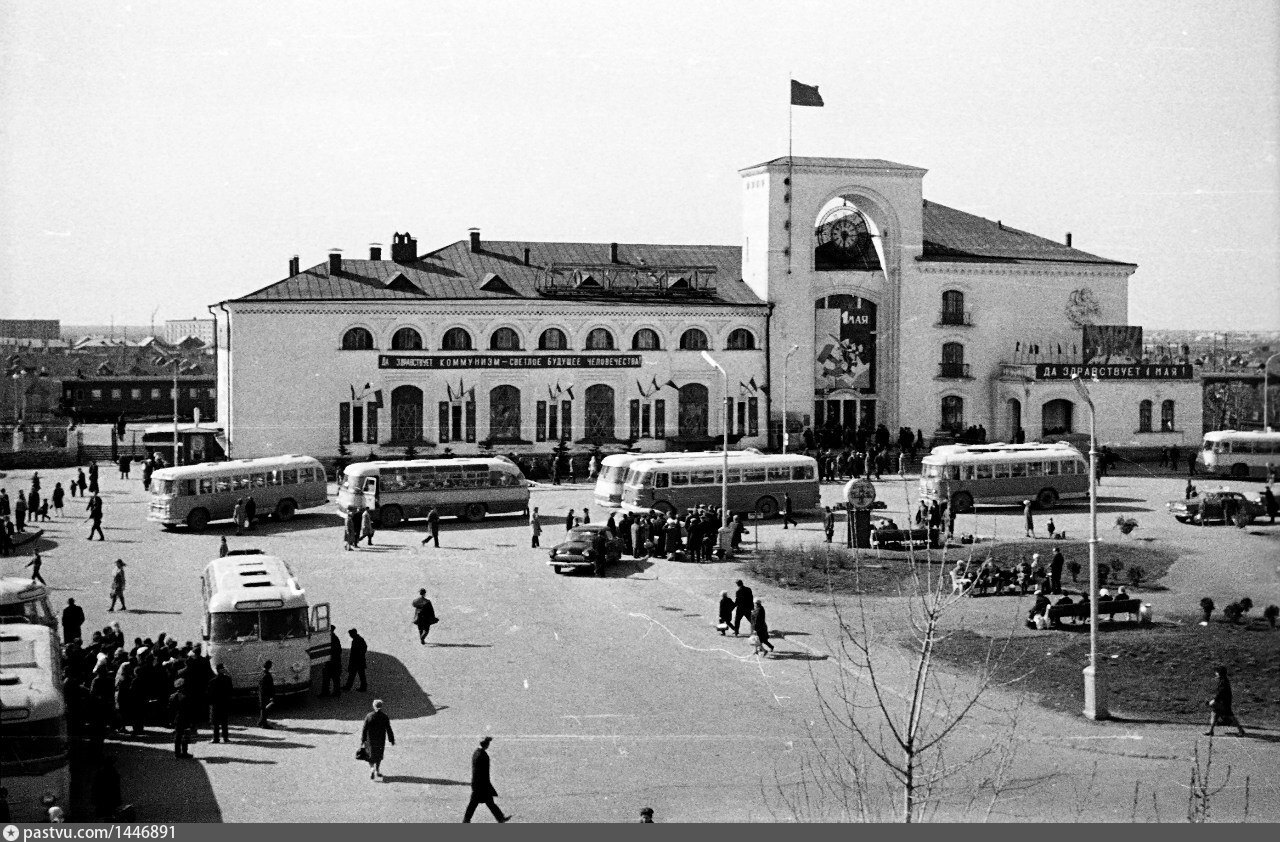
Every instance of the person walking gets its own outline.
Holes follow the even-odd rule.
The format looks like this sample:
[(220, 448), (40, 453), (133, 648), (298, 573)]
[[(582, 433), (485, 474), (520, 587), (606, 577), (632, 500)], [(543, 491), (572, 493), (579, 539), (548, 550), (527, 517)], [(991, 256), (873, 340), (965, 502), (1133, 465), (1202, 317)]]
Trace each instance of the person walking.
[(1050, 589), (1053, 594), (1057, 594), (1061, 593), (1061, 580), (1063, 569), (1065, 565), (1065, 560), (1063, 555), (1058, 547), (1054, 547), (1053, 555), (1050, 564)]
[(69, 598), (66, 606), (61, 613), (61, 625), (64, 644), (72, 641), (81, 639), (81, 629), (85, 620), (84, 610), (76, 603), (74, 598)]
[[(325, 664), (322, 676), (322, 688), (319, 694), (322, 697), (332, 695), (335, 699), (341, 696), (342, 647), (341, 641), (335, 628), (330, 626), (329, 657)], [(332, 686), (332, 693), (329, 692)]]
[(750, 587), (746, 586), (741, 579), (735, 581), (736, 586), (734, 601), (735, 608), (733, 622), (733, 628), (735, 637), (740, 635), (740, 625), (742, 620), (750, 617), (754, 604), (753, 592)]
[(792, 499), (789, 493), (784, 492), (783, 511), (783, 522), (784, 530), (788, 528), (788, 524), (798, 526), (798, 523), (793, 515), (793, 506)]
[(209, 683), (207, 691), (210, 708), (210, 723), (212, 730), (212, 743), (222, 742), (229, 743), (229, 716), (233, 693), (233, 687), (231, 678), (224, 664), (218, 663), (215, 672)]
[(575, 511), (577, 510), (571, 508), (568, 511), (565, 518), (565, 531), (567, 532), (573, 529), (575, 522)]
[(381, 779), (380, 765), (385, 755), (385, 748), (388, 742), (394, 746), (395, 740), (390, 719), (383, 709), (385, 703), (380, 699), (375, 699), (372, 704), (372, 710), (364, 719), (361, 737), (361, 748), (370, 767), (370, 780)]
[(762, 649), (767, 648), (770, 652), (774, 651), (774, 647), (769, 638), (769, 628), (767, 622), (765, 609), (760, 599), (755, 599), (750, 621), (752, 633), (757, 637), (758, 647)]
[(40, 584), (48, 586), (41, 574), (41, 569), (43, 562), (39, 553), (37, 551), (31, 561), (27, 563), (24, 567), (32, 567), (31, 581), (33, 584), (38, 581)]
[(1217, 677), (1217, 686), (1215, 694), (1208, 702), (1211, 712), (1208, 731), (1204, 732), (1206, 736), (1213, 737), (1215, 728), (1220, 725), (1226, 727), (1235, 726), (1239, 737), (1246, 736), (1244, 729), (1234, 714), (1233, 707), (1232, 689), (1226, 668), (1220, 666), (1214, 670)]
[(352, 550), (355, 543), (357, 543), (359, 535), (359, 519), (354, 510), (348, 509), (344, 514), (344, 525), (343, 536), (344, 550), (348, 551)]
[(242, 535), (245, 527), (245, 521), (246, 517), (245, 510), (246, 503), (244, 497), (236, 499), (233, 510), (233, 520), (235, 524), (235, 533), (237, 536)]
[(428, 536), (422, 540), (421, 544), (426, 545), (429, 541), (434, 541), (436, 548), (440, 548), (439, 537), (439, 515), (436, 507), (432, 506), (428, 513), (427, 520)]
[(1023, 510), (1025, 533), (1025, 537), (1032, 538), (1036, 537), (1035, 533), (1033, 516), (1031, 506), (1033, 505), (1029, 499), (1023, 501)]
[(125, 569), (126, 564), (122, 559), (118, 559), (115, 563), (116, 569), (112, 581), (110, 593), (111, 602), (110, 603), (109, 612), (114, 612), (116, 603), (118, 599), (122, 611), (128, 611), (125, 601), (125, 590), (126, 584)]
[(358, 547), (360, 537), (367, 539), (368, 546), (373, 546), (373, 539), (375, 532), (373, 517), (369, 508), (366, 508), (362, 511), (360, 533), (356, 543)]
[(259, 681), (258, 693), (259, 711), (258, 727), (269, 729), (273, 727), (268, 718), (268, 713), (274, 705), (275, 697), (275, 688), (274, 677), (272, 673), (273, 662), (267, 659), (263, 664), (263, 671)]
[(192, 758), (188, 750), (189, 738), (189, 729), (191, 725), (191, 706), (189, 696), (185, 689), (185, 679), (179, 678), (174, 681), (175, 692), (169, 696), (168, 709), (173, 730), (174, 750), (176, 758)]
[(348, 691), (352, 690), (357, 674), (360, 680), (360, 685), (357, 692), (367, 692), (366, 663), (368, 646), (366, 642), (356, 629), (352, 628), (348, 631), (351, 641), (348, 658), (348, 675), (343, 689)]
[(829, 544), (832, 543), (835, 526), (835, 516), (831, 506), (825, 506), (823, 525), (825, 536), (825, 542)]
[(726, 635), (727, 631), (731, 626), (733, 622), (733, 613), (735, 605), (727, 590), (722, 592), (718, 608), (718, 619), (717, 628), (722, 636)]
[(87, 503), (86, 508), (89, 513), (88, 518), (91, 522), (91, 529), (87, 539), (93, 541), (93, 536), (96, 531), (100, 541), (105, 541), (105, 536), (102, 530), (101, 524), (103, 516), (103, 506), (101, 498), (95, 490)]
[(531, 548), (540, 548), (540, 535), (542, 530), (539, 517), (538, 508), (534, 506), (529, 518), (529, 523), (531, 531)]
[(412, 601), (414, 611), (413, 622), (418, 631), (420, 645), (426, 645), (428, 636), (432, 625), (438, 622), (431, 600), (427, 598), (425, 588), (421, 588), (417, 598)]
[(51, 499), (55, 512), (59, 517), (63, 516), (64, 503), (65, 497), (65, 491), (62, 486), (61, 482), (56, 482), (53, 490), (51, 493)]
[(483, 804), (489, 808), (498, 823), (504, 823), (510, 820), (513, 816), (503, 814), (496, 804), (497, 793), (491, 781), (490, 759), (487, 750), (492, 741), (492, 737), (486, 735), (480, 742), (478, 748), (473, 752), (472, 761), (471, 797), (465, 812), (463, 822), (470, 823), (477, 807)]
[(88, 491), (92, 494), (99, 494), (99, 470), (96, 461), (91, 461), (89, 468), (89, 478)]
[(229, 553), (229, 547), (225, 536), (220, 537), (219, 556), (221, 558), (226, 557)]
[(1274, 523), (1277, 514), (1280, 514), (1280, 508), (1278, 508), (1277, 501), (1272, 490), (1271, 486), (1267, 485), (1264, 489), (1262, 496), (1266, 515), (1270, 518), (1270, 523)]

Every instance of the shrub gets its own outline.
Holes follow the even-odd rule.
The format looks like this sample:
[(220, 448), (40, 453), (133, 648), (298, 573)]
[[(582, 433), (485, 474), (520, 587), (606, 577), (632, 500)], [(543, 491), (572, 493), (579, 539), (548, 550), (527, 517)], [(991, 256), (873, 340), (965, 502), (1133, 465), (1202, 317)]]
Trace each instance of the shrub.
[(1079, 575), (1083, 569), (1081, 564), (1079, 561), (1073, 560), (1068, 562), (1067, 566), (1072, 578), (1073, 583), (1078, 583)]
[(1135, 565), (1128, 569), (1127, 577), (1131, 585), (1135, 588), (1139, 588), (1146, 575), (1144, 568), (1139, 565)]
[(1234, 624), (1239, 622), (1245, 611), (1239, 602), (1232, 602), (1223, 609), (1223, 615), (1228, 621)]
[(1277, 619), (1280, 618), (1280, 606), (1273, 604), (1268, 606), (1264, 609), (1263, 616), (1273, 630), (1277, 623)]
[(1118, 574), (1124, 570), (1124, 563), (1119, 559), (1114, 559), (1109, 563), (1110, 570), (1114, 573)]
[(1205, 597), (1200, 600), (1200, 607), (1202, 611), (1204, 621), (1208, 622), (1216, 606), (1214, 602), (1211, 598)]
[(1239, 600), (1237, 604), (1241, 607), (1242, 613), (1248, 613), (1253, 607), (1252, 600), (1248, 597), (1244, 597)]

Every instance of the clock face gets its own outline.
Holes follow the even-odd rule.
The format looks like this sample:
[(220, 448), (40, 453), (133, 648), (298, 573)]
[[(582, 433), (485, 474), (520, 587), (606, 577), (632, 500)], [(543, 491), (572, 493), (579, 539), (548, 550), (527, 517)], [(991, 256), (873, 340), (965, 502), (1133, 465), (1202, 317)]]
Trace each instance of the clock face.
[(837, 250), (850, 254), (860, 251), (864, 243), (871, 237), (867, 223), (859, 212), (851, 208), (837, 208), (828, 215), (819, 226), (817, 234), (820, 243), (828, 243)]

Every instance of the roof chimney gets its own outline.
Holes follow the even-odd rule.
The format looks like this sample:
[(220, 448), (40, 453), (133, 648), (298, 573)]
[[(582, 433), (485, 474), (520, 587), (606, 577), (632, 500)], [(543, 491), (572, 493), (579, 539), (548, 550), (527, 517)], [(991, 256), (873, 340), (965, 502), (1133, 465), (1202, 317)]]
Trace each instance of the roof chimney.
[(1003, 230), (1002, 220), (997, 220), (998, 229)]
[(300, 259), (298, 255), (291, 256), (289, 263), (289, 277), (294, 277), (300, 273)]
[(416, 247), (416, 240), (411, 237), (410, 233), (406, 231), (403, 235), (398, 232), (393, 234), (393, 240), (391, 248), (391, 258), (394, 262), (403, 264), (416, 262), (418, 258)]
[(342, 268), (342, 258), (340, 249), (334, 248), (330, 250), (328, 264), (329, 262), (329, 275), (336, 275), (340, 273)]
[(1072, 233), (1067, 231), (1065, 239), (1065, 245), (1068, 247), (1072, 247)]
[(370, 243), (370, 261), (380, 261), (382, 258), (382, 248), (380, 243)]
[(610, 242), (610, 263), (619, 263), (618, 252), (618, 242)]
[(526, 247), (523, 251), (523, 263), (526, 267), (530, 265), (530, 248)]
[(479, 228), (469, 228), (470, 250), (473, 253), (480, 253), (481, 249), (480, 232)]

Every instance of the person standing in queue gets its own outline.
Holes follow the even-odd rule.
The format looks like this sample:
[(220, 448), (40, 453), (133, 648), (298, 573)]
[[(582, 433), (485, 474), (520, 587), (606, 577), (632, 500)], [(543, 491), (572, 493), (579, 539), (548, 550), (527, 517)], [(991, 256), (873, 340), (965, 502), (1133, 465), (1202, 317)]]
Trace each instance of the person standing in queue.
[(342, 647), (341, 641), (335, 629), (330, 626), (329, 658), (325, 664), (322, 676), (322, 688), (319, 695), (323, 697), (331, 695), (330, 688), (332, 686), (332, 695), (335, 699), (341, 695)]
[(368, 648), (365, 639), (353, 628), (348, 630), (351, 641), (348, 658), (348, 675), (343, 689), (348, 691), (352, 690), (357, 674), (360, 680), (360, 685), (357, 692), (367, 692), (366, 661)]
[(210, 723), (212, 730), (212, 743), (222, 742), (229, 743), (229, 717), (233, 691), (232, 680), (224, 665), (219, 663), (208, 687), (208, 698), (210, 706)]
[(429, 541), (434, 541), (436, 548), (440, 548), (439, 537), (439, 514), (437, 508), (433, 506), (428, 513), (427, 518), (428, 536), (422, 540), (421, 544), (426, 545)]
[(169, 712), (173, 729), (174, 745), (174, 750), (176, 758), (191, 758), (188, 748), (189, 735), (188, 730), (191, 724), (191, 704), (185, 688), (185, 682), (184, 678), (178, 678), (174, 683), (175, 691), (169, 698)]
[(740, 625), (743, 619), (749, 618), (754, 606), (753, 591), (739, 579), (736, 583), (736, 589), (734, 597), (734, 609), (733, 628), (735, 637), (740, 635)]
[(473, 752), (472, 761), (471, 797), (465, 812), (463, 822), (470, 823), (477, 807), (482, 804), (488, 807), (499, 824), (510, 820), (512, 816), (503, 814), (496, 804), (497, 793), (491, 781), (490, 768), (490, 758), (487, 751), (493, 737), (485, 736), (480, 742), (479, 747)]
[(75, 602), (74, 598), (68, 598), (66, 607), (62, 610), (61, 623), (64, 644), (81, 638), (81, 629), (85, 620), (84, 610)]
[(387, 742), (394, 746), (395, 740), (389, 717), (383, 709), (383, 700), (375, 699), (372, 704), (372, 710), (364, 719), (361, 737), (361, 745), (370, 768), (370, 780), (381, 779), (380, 765), (385, 755), (385, 749)]

